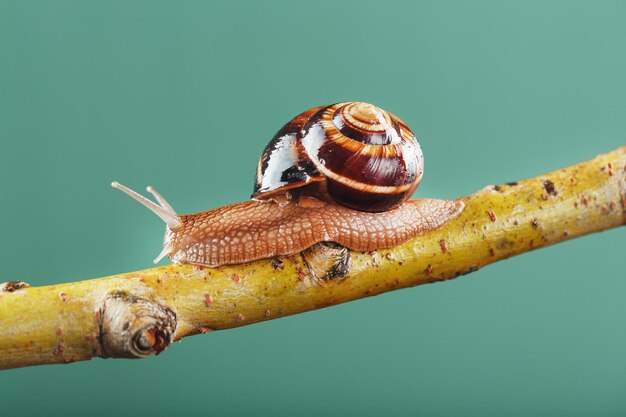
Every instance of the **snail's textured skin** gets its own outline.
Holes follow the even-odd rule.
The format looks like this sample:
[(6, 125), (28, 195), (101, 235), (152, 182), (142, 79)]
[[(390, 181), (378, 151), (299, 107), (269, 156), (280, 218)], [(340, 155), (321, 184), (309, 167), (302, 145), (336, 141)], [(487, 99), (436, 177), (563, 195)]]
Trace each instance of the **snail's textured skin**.
[(416, 236), (437, 228), (458, 215), (463, 209), (463, 202), (431, 199), (417, 199), (408, 201), (396, 209), (379, 213), (358, 212), (334, 203), (306, 204), (249, 201), (230, 205), (195, 214), (180, 216), (181, 225), (173, 230), (167, 229), (164, 247), (172, 248), (168, 255), (173, 262), (183, 262), (212, 267), (228, 264), (236, 264), (270, 257), (295, 254), (319, 242), (332, 241), (355, 251), (368, 251), (393, 247), (401, 244)]

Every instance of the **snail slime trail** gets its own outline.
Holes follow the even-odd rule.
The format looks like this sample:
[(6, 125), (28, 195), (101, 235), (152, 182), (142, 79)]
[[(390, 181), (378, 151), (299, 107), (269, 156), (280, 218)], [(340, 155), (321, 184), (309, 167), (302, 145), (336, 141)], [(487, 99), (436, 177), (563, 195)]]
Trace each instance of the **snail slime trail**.
[(151, 186), (147, 189), (156, 199), (156, 203), (116, 182), (112, 184), (157, 214), (167, 224), (163, 248), (155, 263), (167, 255), (172, 261), (212, 267), (296, 254), (319, 242), (335, 242), (354, 251), (369, 251), (394, 247), (439, 227), (459, 214), (463, 208), (463, 202), (432, 199), (409, 199), (422, 180), (424, 163), (421, 147), (414, 134), (400, 118), (369, 103), (347, 102), (312, 108), (298, 115), (279, 130), (264, 150), (259, 161), (251, 200), (187, 215), (178, 215), (169, 203)]

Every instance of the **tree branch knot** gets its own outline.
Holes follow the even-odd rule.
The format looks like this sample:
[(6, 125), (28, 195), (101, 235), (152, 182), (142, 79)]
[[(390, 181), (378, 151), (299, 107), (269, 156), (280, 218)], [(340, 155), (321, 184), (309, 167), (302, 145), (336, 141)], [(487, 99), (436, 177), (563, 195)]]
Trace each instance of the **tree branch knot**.
[(121, 291), (117, 291), (108, 294), (104, 299), (98, 311), (100, 355), (104, 358), (143, 358), (154, 354), (158, 354), (168, 348), (172, 341), (177, 322), (176, 314), (172, 309), (157, 302), (143, 298)]

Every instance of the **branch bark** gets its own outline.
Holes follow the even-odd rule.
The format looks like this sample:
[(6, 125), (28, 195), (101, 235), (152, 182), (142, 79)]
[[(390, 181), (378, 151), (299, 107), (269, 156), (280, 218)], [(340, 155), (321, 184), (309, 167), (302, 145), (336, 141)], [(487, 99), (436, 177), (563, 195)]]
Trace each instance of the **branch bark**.
[(461, 214), (441, 228), (392, 249), (368, 253), (356, 253), (331, 243), (317, 245), (298, 255), (212, 269), (203, 269), (189, 265), (170, 265), (92, 280), (33, 288), (17, 280), (0, 285), (0, 369), (40, 364), (63, 363), (90, 359), (94, 357), (139, 358), (160, 353), (174, 341), (186, 336), (241, 326), (325, 307), (397, 289), (454, 278), (477, 270), (487, 264), (538, 248), (590, 233), (624, 225), (626, 221), (626, 145), (615, 150), (571, 167), (523, 181), (487, 187), (462, 199), (466, 207)]

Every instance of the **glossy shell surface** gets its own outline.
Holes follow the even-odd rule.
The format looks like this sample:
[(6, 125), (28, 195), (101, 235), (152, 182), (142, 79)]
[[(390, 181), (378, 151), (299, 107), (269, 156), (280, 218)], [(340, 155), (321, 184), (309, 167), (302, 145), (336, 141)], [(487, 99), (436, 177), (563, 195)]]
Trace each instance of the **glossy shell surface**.
[(359, 211), (380, 212), (397, 207), (409, 198), (418, 186), (423, 174), (423, 155), (417, 139), (404, 122), (394, 115), (368, 103), (360, 102), (348, 102), (313, 108), (299, 115), (284, 126), (268, 144), (259, 161), (252, 199), (265, 200), (290, 191), (302, 192), (307, 188), (342, 205)]

